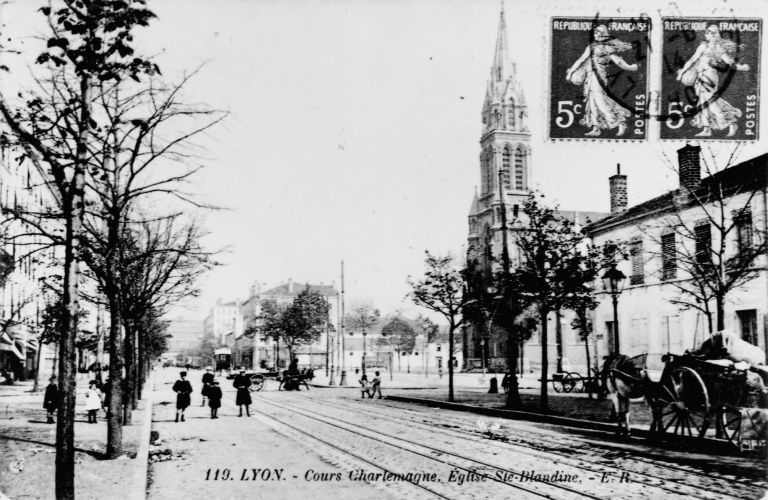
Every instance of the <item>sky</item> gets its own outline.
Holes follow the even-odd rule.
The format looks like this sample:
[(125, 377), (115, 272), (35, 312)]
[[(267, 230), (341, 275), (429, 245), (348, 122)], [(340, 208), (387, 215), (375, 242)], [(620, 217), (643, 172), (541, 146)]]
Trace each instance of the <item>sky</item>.
[[(227, 249), (220, 257), (222, 263), (201, 282), (202, 295), (173, 310), (173, 314), (201, 320), (216, 300), (245, 299), (254, 281), (268, 288), (288, 280), (339, 285), (342, 259), (344, 263), (346, 296), (350, 301), (368, 299), (384, 312), (419, 312), (406, 298), (408, 277), (424, 274), (424, 252), (463, 254), (467, 235), (467, 215), (479, 174), (480, 114), (496, 42), (500, 0), (213, 0), (148, 0), (158, 19), (135, 35), (140, 52), (155, 55), (165, 77), (172, 81), (199, 67), (185, 94), (187, 100), (230, 112), (225, 122), (197, 141), (206, 150), (194, 189), (204, 200), (227, 209), (205, 214), (209, 247)], [(628, 179), (630, 206), (677, 187), (676, 175), (663, 159), (673, 156), (683, 142), (659, 141), (655, 123), (646, 142), (547, 141), (549, 67), (548, 20), (552, 16), (638, 15), (627, 10), (628, 2), (604, 1), (598, 4), (579, 1), (505, 0), (510, 52), (529, 106), (532, 155), (530, 167), (533, 183), (566, 210), (609, 211), (608, 180), (619, 162)], [(766, 2), (665, 2), (650, 0), (637, 7), (657, 21), (662, 14), (756, 16), (766, 11)], [(32, 31), (35, 0), (17, 0), (2, 11), (20, 32)], [(741, 160), (766, 152), (765, 140), (744, 147)], [(651, 52), (651, 69), (658, 72), (660, 54)], [(714, 145), (715, 153), (728, 154), (732, 145)], [(763, 76), (760, 95), (768, 95)], [(658, 73), (651, 73), (651, 84), (658, 82)]]

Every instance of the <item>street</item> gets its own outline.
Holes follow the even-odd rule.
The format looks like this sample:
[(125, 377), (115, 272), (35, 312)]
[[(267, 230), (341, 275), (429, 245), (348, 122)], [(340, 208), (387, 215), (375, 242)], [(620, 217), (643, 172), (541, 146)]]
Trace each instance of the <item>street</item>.
[(764, 466), (758, 458), (702, 455), (653, 448), (637, 441), (621, 442), (606, 433), (482, 417), (477, 415), (393, 402), (386, 399), (362, 400), (356, 388), (279, 392), (275, 381), (268, 381), (263, 391), (252, 393), (251, 417), (239, 417), (230, 380), (220, 379), (224, 395), (219, 420), (210, 420), (209, 408), (200, 406), (198, 371), (190, 374), (195, 390), (186, 422), (174, 423), (175, 398), (170, 389), (178, 370), (160, 371), (155, 383), (153, 429), (159, 433), (160, 444), (151, 451), (149, 498), (240, 498), (258, 493), (259, 497), (288, 498), (473, 498), (707, 498), (760, 498), (766, 488)]

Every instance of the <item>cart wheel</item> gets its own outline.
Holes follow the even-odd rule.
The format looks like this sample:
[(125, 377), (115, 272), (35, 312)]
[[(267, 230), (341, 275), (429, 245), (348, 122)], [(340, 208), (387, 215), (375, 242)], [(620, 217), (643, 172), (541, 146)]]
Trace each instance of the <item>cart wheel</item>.
[(580, 375), (580, 374), (575, 372), (571, 372), (570, 374), (572, 378), (573, 382), (573, 387), (571, 392), (581, 393), (585, 392), (586, 386), (585, 378)]
[(656, 407), (658, 422), (654, 422), (654, 429), (661, 433), (670, 433), (680, 436), (684, 435), (702, 437), (706, 434), (710, 417), (710, 406), (707, 390), (700, 376), (693, 370), (687, 367), (680, 367), (673, 370), (661, 383), (654, 403)]
[(565, 389), (564, 384), (564, 377), (562, 376), (555, 377), (553, 374), (552, 384), (555, 391), (555, 392), (560, 393), (564, 392)]
[(264, 377), (261, 375), (256, 375), (251, 378), (252, 383), (251, 387), (251, 391), (260, 391), (263, 389), (264, 385)]
[(742, 416), (741, 412), (738, 408), (730, 406), (725, 406), (719, 413), (719, 418), (725, 438), (734, 446), (739, 449), (741, 449), (741, 432)]
[(565, 373), (562, 379), (562, 383), (563, 389), (565, 393), (569, 393), (573, 391), (576, 385), (577, 381), (573, 373)]

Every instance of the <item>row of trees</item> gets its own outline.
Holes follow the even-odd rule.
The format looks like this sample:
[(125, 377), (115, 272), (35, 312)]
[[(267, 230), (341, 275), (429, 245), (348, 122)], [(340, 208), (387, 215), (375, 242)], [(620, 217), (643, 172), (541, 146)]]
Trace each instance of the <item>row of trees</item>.
[[(449, 353), (455, 354), (455, 335), (458, 330), (469, 323), (489, 329), (495, 326), (506, 332), (508, 368), (511, 376), (507, 402), (509, 408), (518, 408), (521, 404), (516, 375), (520, 345), (530, 337), (536, 326), (540, 324), (541, 344), (546, 346), (548, 342), (547, 316), (551, 313), (569, 309), (581, 312), (583, 317), (596, 306), (592, 286), (601, 270), (616, 264), (623, 257), (621, 248), (612, 243), (598, 249), (588, 245), (585, 235), (569, 220), (558, 215), (556, 209), (548, 207), (543, 203), (543, 195), (534, 193), (524, 203), (523, 210), (528, 219), (527, 229), (515, 233), (514, 243), (521, 253), (521, 263), (513, 269), (505, 265), (488, 277), (472, 260), (461, 269), (451, 256), (439, 257), (427, 253), (425, 277), (417, 280), (409, 279), (412, 300), (417, 304), (442, 315), (448, 321)], [(548, 362), (548, 349), (542, 349), (542, 364), (540, 404), (544, 409), (548, 408), (546, 383)], [(449, 400), (454, 401), (453, 361), (449, 365)], [(578, 329), (586, 339), (590, 331), (587, 323), (578, 323)]]
[(150, 359), (163, 347), (164, 322), (160, 319), (168, 306), (181, 298), (197, 293), (195, 279), (213, 265), (212, 255), (199, 242), (204, 233), (199, 223), (183, 216), (183, 203), (201, 207), (183, 187), (201, 167), (194, 163), (196, 147), (192, 140), (218, 123), (224, 115), (212, 109), (184, 104), (181, 95), (188, 78), (173, 86), (163, 81), (157, 63), (134, 52), (134, 36), (155, 17), (142, 0), (59, 0), (40, 8), (48, 30), (44, 46), (33, 58), (31, 86), (0, 96), (0, 109), (9, 139), (19, 152), (18, 162), (30, 162), (43, 180), (36, 188), (50, 201), (41, 207), (23, 206), (2, 207), (6, 225), (19, 224), (24, 230), (8, 231), (22, 245), (41, 236), (47, 244), (31, 244), (24, 258), (51, 246), (58, 248), (51, 279), (53, 337), (58, 342), (60, 403), (56, 437), (56, 498), (74, 498), (74, 463), (75, 353), (82, 299), (105, 305), (109, 318), (108, 337), (110, 392), (106, 456), (113, 459), (122, 454), (122, 425), (128, 421), (148, 372)]

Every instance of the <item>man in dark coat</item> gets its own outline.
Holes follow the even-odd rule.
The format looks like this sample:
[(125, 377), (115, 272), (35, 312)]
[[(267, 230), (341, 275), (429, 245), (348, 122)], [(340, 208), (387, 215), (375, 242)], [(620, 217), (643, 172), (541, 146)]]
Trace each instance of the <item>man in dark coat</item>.
[(240, 410), (239, 416), (242, 417), (243, 406), (245, 406), (247, 416), (250, 416), (249, 411), (249, 406), (252, 402), (249, 389), (251, 385), (251, 381), (249, 377), (245, 375), (245, 370), (241, 369), (239, 374), (235, 377), (233, 385), (237, 389), (236, 398), (236, 404), (239, 406)]
[(182, 371), (180, 374), (180, 379), (175, 382), (172, 390), (177, 393), (176, 412), (176, 417), (175, 422), (179, 422), (179, 417), (181, 417), (181, 421), (185, 422), (184, 411), (190, 404), (190, 395), (193, 391), (191, 384), (186, 378), (186, 371)]
[(51, 424), (54, 423), (53, 414), (57, 409), (59, 405), (59, 394), (58, 387), (56, 383), (56, 375), (50, 377), (49, 384), (46, 388), (43, 407), (47, 410), (47, 423)]
[(218, 410), (221, 406), (222, 392), (218, 382), (213, 380), (207, 390), (208, 404), (211, 410), (211, 418), (216, 419), (218, 418), (217, 414)]
[(210, 386), (214, 380), (214, 376), (210, 369), (211, 368), (206, 368), (206, 372), (202, 375), (202, 391), (201, 389), (202, 399), (201, 406), (204, 406), (206, 401), (206, 396), (208, 396), (208, 390)]

